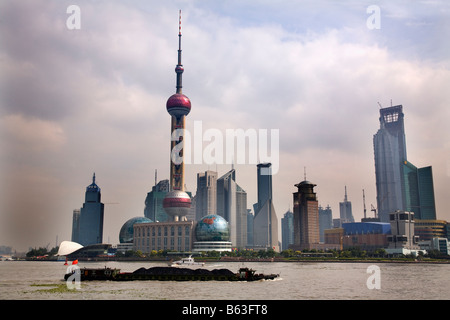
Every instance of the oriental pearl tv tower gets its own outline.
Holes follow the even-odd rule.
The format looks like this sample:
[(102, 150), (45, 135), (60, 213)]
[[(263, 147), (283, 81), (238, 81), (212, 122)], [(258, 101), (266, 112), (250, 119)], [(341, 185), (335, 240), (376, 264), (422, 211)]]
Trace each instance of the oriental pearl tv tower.
[(163, 207), (168, 216), (174, 221), (185, 221), (191, 206), (191, 200), (189, 196), (184, 190), (184, 171), (183, 148), (183, 140), (185, 124), (185, 117), (189, 114), (191, 107), (191, 103), (188, 97), (182, 93), (182, 76), (184, 69), (181, 63), (181, 36), (181, 9), (179, 15), (179, 38), (178, 61), (175, 70), (177, 76), (176, 87), (176, 93), (171, 96), (167, 101), (166, 106), (168, 112), (171, 116), (171, 137), (170, 186), (170, 190), (166, 195), (163, 201)]

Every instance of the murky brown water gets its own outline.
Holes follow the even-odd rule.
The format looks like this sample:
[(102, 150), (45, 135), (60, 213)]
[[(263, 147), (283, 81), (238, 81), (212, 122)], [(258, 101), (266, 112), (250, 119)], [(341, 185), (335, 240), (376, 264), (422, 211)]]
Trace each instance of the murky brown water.
[[(120, 299), (179, 300), (183, 299), (208, 300), (281, 300), (340, 299), (351, 300), (396, 299), (403, 300), (426, 299), (450, 299), (450, 265), (438, 264), (415, 264), (381, 263), (377, 265), (380, 269), (379, 278), (380, 289), (369, 289), (367, 283), (372, 274), (367, 272), (367, 268), (374, 264), (366, 263), (315, 263), (311, 262), (301, 263), (292, 262), (288, 263), (279, 262), (271, 263), (245, 263), (244, 265), (264, 273), (279, 273), (281, 278), (271, 281), (245, 282), (229, 282), (209, 281), (205, 282), (137, 281), (126, 282), (100, 281), (82, 282), (80, 290), (65, 290), (63, 277), (67, 267), (61, 262), (0, 261), (0, 299), (22, 299), (45, 300), (54, 299), (109, 300)], [(123, 262), (90, 263), (80, 262), (80, 267), (116, 267), (124, 271), (133, 271), (141, 267), (166, 265), (161, 263)], [(226, 262), (228, 263), (207, 263), (205, 267), (209, 269), (226, 268), (236, 272), (242, 263)], [(49, 290), (59, 286), (63, 290)]]

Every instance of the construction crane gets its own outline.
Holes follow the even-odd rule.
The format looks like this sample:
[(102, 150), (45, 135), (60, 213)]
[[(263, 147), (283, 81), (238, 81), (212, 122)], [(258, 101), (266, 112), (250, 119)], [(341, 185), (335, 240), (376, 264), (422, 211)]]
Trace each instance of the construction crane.
[(363, 195), (363, 201), (364, 215), (364, 219), (366, 219), (366, 209), (365, 198), (365, 194), (364, 189), (362, 189)]

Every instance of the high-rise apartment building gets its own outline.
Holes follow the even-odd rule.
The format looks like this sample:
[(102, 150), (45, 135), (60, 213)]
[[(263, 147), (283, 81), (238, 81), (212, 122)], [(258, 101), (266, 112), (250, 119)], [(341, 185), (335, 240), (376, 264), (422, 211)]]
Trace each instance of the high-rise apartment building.
[(278, 221), (275, 209), (273, 204), (272, 191), (272, 182), (271, 163), (257, 164), (257, 176), (258, 198), (258, 202), (254, 204), (254, 210), (255, 214), (254, 219), (253, 246), (257, 248), (273, 248), (277, 251), (279, 251), (278, 236)]
[(93, 176), (93, 181), (90, 185), (86, 187), (85, 197), (85, 201), (80, 211), (74, 210), (73, 226), (72, 231), (72, 240), (84, 246), (102, 243), (103, 239), (104, 204), (101, 201), (101, 191), (95, 181), (95, 172)]

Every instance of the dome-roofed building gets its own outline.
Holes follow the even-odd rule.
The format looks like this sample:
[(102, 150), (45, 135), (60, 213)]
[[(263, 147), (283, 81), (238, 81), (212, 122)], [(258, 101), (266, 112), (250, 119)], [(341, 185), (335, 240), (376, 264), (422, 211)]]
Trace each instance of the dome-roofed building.
[(208, 215), (202, 218), (197, 224), (194, 231), (195, 239), (193, 251), (201, 252), (202, 251), (231, 251), (230, 232), (230, 228), (228, 223), (222, 216), (211, 214), (213, 215)]
[(154, 222), (150, 219), (145, 217), (135, 217), (130, 219), (125, 222), (120, 230), (119, 235), (119, 241), (121, 244), (126, 243), (132, 243), (133, 241), (134, 234), (133, 228), (134, 224), (139, 223), (145, 223)]

